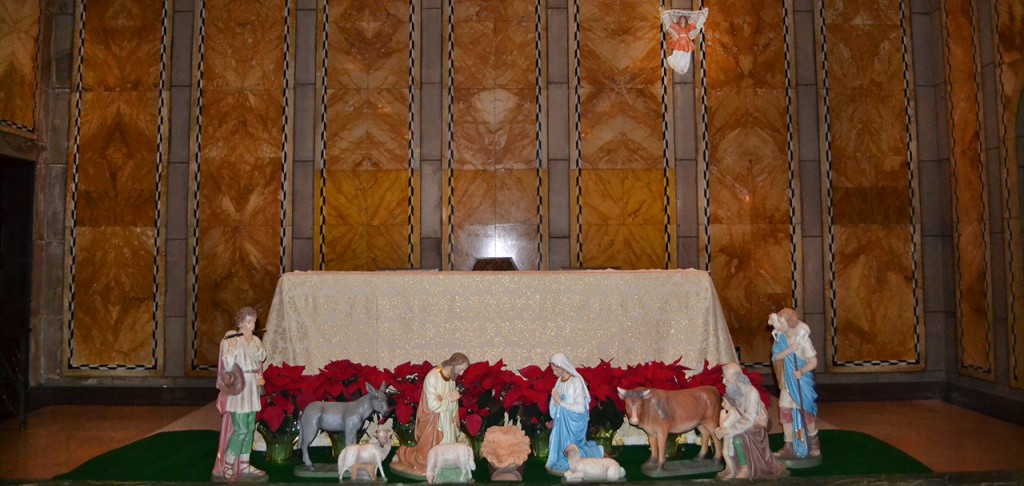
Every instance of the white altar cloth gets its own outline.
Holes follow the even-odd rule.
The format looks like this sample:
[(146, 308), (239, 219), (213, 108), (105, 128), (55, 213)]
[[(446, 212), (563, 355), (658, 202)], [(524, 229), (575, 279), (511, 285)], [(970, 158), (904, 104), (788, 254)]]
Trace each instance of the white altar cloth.
[(617, 367), (660, 359), (667, 362), (682, 358), (681, 364), (699, 371), (706, 360), (714, 364), (736, 361), (736, 354), (716, 291), (707, 272), (695, 270), (655, 270), (633, 271), (596, 270), (592, 271), (446, 272), (403, 271), (393, 272), (294, 272), (283, 275), (279, 280), (267, 320), (264, 341), (270, 364), (306, 365), (306, 373), (313, 373), (332, 360), (346, 359), (387, 369), (408, 361), (439, 363), (455, 351), (465, 352), (471, 361), (504, 359), (507, 368), (515, 370), (530, 364), (545, 366), (552, 353), (565, 352), (576, 365), (596, 365), (600, 359), (612, 359)]

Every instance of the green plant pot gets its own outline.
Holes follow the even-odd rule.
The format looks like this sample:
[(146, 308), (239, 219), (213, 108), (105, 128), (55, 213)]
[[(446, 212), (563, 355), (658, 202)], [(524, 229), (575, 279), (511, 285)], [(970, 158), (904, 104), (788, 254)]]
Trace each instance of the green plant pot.
[(346, 446), (346, 434), (343, 432), (339, 432), (335, 433), (327, 433), (331, 443), (332, 458), (336, 460), (341, 452)]
[(588, 434), (588, 439), (593, 441), (598, 445), (602, 446), (606, 454), (609, 454), (612, 450), (612, 443), (615, 435), (615, 431), (601, 428), (603, 429), (598, 429)]
[(530, 442), (531, 452), (534, 457), (538, 459), (544, 460), (548, 459), (550, 447), (550, 438), (551, 430), (544, 427), (537, 433), (530, 437)]
[(411, 420), (409, 424), (393, 424), (393, 431), (399, 446), (409, 447), (413, 447), (416, 445), (415, 430), (415, 422)]
[(261, 424), (257, 428), (266, 445), (266, 452), (265, 454), (267, 463), (276, 465), (285, 464), (290, 462), (299, 437), (299, 427), (297, 421), (285, 421), (276, 432), (273, 432)]

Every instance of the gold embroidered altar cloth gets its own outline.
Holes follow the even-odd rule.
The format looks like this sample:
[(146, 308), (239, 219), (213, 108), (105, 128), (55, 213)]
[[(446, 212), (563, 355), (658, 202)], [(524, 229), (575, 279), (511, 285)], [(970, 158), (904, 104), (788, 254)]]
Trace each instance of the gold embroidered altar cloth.
[(465, 352), (471, 361), (503, 359), (508, 368), (515, 370), (530, 364), (545, 366), (552, 353), (565, 352), (576, 365), (596, 365), (600, 359), (613, 359), (617, 367), (654, 360), (672, 361), (681, 357), (681, 364), (699, 371), (706, 360), (712, 365), (736, 360), (736, 355), (716, 291), (707, 272), (692, 269), (623, 271), (613, 270), (522, 272), (294, 272), (283, 275), (279, 280), (268, 317), (263, 340), (268, 353), (268, 363), (306, 365), (306, 373), (313, 373), (332, 360), (345, 359), (389, 369), (406, 361), (439, 363), (455, 351)]

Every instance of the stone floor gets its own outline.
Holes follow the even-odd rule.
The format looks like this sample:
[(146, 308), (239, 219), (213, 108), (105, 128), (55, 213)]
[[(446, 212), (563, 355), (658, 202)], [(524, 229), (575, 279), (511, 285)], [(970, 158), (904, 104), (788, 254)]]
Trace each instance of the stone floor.
[[(836, 428), (865, 432), (898, 447), (936, 471), (954, 473), (970, 471), (1024, 471), (1024, 427), (995, 419), (939, 401), (895, 401), (891, 402), (833, 402), (820, 404), (820, 419)], [(0, 423), (0, 479), (47, 479), (70, 470), (91, 458), (159, 431), (169, 430), (217, 428), (217, 417), (211, 407), (119, 407), (97, 406), (50, 406), (29, 414), (27, 426), (23, 431), (15, 419)]]

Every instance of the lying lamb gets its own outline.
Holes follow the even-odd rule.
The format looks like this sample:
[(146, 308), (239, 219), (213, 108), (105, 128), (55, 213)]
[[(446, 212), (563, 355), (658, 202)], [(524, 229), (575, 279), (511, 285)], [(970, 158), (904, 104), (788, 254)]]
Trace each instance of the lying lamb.
[(576, 445), (570, 443), (566, 448), (564, 452), (570, 468), (564, 475), (565, 481), (617, 481), (625, 478), (625, 470), (614, 459), (608, 458), (581, 458), (579, 451)]
[(339, 482), (343, 481), (344, 471), (349, 471), (351, 480), (359, 479), (358, 475), (359, 471), (365, 471), (370, 480), (374, 480), (376, 471), (379, 470), (382, 478), (386, 481), (387, 479), (382, 466), (382, 460), (388, 456), (392, 445), (392, 430), (381, 429), (377, 431), (375, 439), (367, 444), (353, 444), (345, 447), (338, 456), (338, 466)]
[(472, 481), (472, 472), (475, 468), (474, 454), (472, 448), (464, 444), (454, 443), (452, 444), (440, 444), (432, 447), (428, 453), (425, 475), (428, 483), (433, 484), (436, 476), (437, 472), (443, 468), (456, 468), (460, 469), (460, 478), (462, 482), (468, 481)]

